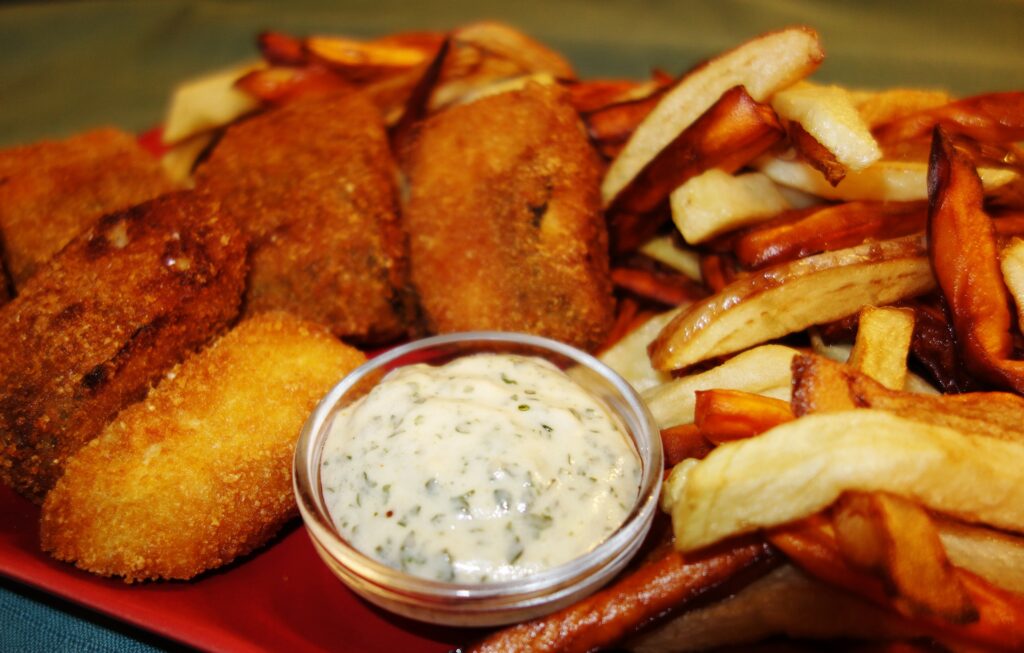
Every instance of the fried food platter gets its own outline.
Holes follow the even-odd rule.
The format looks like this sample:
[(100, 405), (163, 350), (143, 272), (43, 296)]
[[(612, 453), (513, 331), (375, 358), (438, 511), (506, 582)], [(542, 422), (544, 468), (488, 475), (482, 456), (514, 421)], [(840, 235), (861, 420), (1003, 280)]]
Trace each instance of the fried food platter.
[[(321, 650), (334, 648), (342, 640), (354, 650), (444, 650), (477, 638), (480, 633), (429, 626), (397, 618), (364, 603), (343, 588), (318, 560), (302, 528), (293, 522), (266, 548), (188, 583), (156, 583), (128, 586), (118, 580), (100, 579), (55, 561), (38, 550), (38, 509), (5, 487), (0, 492), (0, 505), (6, 518), (0, 537), (0, 571), (4, 576), (181, 643), (203, 649), (234, 650)], [(874, 69), (868, 78), (851, 80), (883, 86), (891, 82), (884, 73)], [(647, 62), (683, 71), (700, 56), (688, 60)], [(751, 29), (732, 39), (734, 44), (767, 28), (778, 27), (793, 21), (767, 23), (763, 28)], [(830, 59), (829, 75), (842, 82), (841, 57)], [(963, 89), (971, 82), (964, 80), (939, 79), (932, 84)], [(1006, 80), (1005, 88), (1022, 87), (1020, 81)], [(723, 48), (707, 48), (701, 56), (710, 56)], [(587, 62), (600, 75), (600, 60)], [(575, 58), (571, 46), (562, 51), (569, 59)], [(526, 23), (538, 18), (528, 10)], [(367, 30), (386, 32), (371, 24)], [(834, 36), (826, 45), (838, 45)], [(85, 126), (105, 121), (97, 118)], [(1005, 60), (992, 67), (1002, 69)], [(969, 90), (991, 90), (991, 86)]]

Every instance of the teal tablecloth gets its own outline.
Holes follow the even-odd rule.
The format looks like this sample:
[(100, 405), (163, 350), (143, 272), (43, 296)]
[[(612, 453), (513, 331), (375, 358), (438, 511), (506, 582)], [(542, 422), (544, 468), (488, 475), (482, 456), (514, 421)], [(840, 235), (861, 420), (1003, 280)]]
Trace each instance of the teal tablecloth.
[[(288, 31), (376, 35), (400, 29), (438, 29), (483, 17), (509, 21), (567, 54), (584, 75), (641, 76), (654, 66), (676, 73), (755, 34), (794, 23), (807, 23), (820, 30), (828, 57), (815, 78), (863, 87), (906, 85), (946, 88), (960, 94), (1024, 88), (1024, 4), (1016, 0), (906, 0), (849, 0), (830, 2), (803, 0), (716, 0), (709, 2), (570, 0), (565, 2), (472, 0), (436, 3), (389, 0), (196, 1), (170, 0), (143, 2), (69, 2), (5, 3), (0, 6), (0, 145), (66, 134), (108, 122), (139, 131), (160, 122), (171, 86), (192, 75), (255, 56), (254, 35), (265, 27)], [(76, 609), (7, 581), (0, 585), (0, 651), (151, 651), (153, 642), (146, 635)]]

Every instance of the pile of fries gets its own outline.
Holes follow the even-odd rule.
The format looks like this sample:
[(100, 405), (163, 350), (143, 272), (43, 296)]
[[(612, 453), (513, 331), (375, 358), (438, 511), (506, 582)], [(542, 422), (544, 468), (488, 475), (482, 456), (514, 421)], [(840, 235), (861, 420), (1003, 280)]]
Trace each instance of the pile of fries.
[[(1024, 155), (1024, 92), (996, 93), (961, 99), (933, 90), (856, 91), (807, 81), (825, 57), (817, 33), (798, 26), (760, 36), (675, 78), (657, 71), (646, 81), (578, 80), (561, 56), (502, 24), (480, 23), (442, 34), (402, 34), (370, 41), (264, 34), (260, 40), (264, 61), (180, 88), (164, 131), (168, 164), (184, 176), (220, 127), (252, 110), (347, 84), (361, 87), (386, 115), (394, 147), (401, 148), (417, 121), (446, 107), (533, 83), (564, 85), (607, 166), (602, 188), (619, 296), (619, 321), (601, 357), (642, 391), (661, 429), (668, 464), (663, 506), (673, 519), (672, 544), (601, 594), (556, 615), (497, 633), (477, 648), (508, 651), (520, 642), (540, 650), (585, 650), (615, 642), (667, 611), (686, 624), (694, 600), (721, 586), (741, 596), (781, 565), (826, 606), (852, 601), (873, 624), (814, 627), (760, 614), (762, 630), (726, 629), (716, 639), (674, 643), (673, 647), (738, 644), (763, 635), (894, 638), (960, 650), (1021, 650), (1024, 646), (1024, 360), (1019, 358), (1024, 320)], [(626, 643), (642, 648), (658, 638), (649, 633)]]

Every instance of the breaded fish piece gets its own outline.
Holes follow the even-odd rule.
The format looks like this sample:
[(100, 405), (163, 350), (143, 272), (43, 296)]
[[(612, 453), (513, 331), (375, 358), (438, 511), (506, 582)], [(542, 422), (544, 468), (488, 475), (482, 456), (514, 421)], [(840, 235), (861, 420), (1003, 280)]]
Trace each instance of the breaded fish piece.
[(173, 185), (163, 172), (158, 160), (143, 150), (134, 136), (114, 128), (101, 128), (60, 141), (47, 141), (0, 151), (0, 228), (7, 266), (15, 287), (20, 289), (40, 265), (48, 260), (74, 237), (104, 214), (120, 211), (173, 190)]
[(244, 312), (251, 314), (270, 309), (283, 309), (328, 326), (336, 336), (360, 342), (386, 341), (405, 333), (410, 320), (404, 242), (397, 216), (396, 170), (379, 112), (366, 98), (354, 91), (300, 100), (251, 118), (229, 128), (195, 176), (198, 189), (217, 198), (252, 239), (251, 271)]
[(600, 208), (600, 165), (577, 116), (560, 89), (532, 84), (522, 90), (489, 97), (439, 113), (423, 125), (405, 160), (411, 191), (403, 216), (410, 243), (411, 276), (430, 329), (436, 332), (494, 329), (540, 334), (592, 350), (601, 343), (611, 323), (614, 310), (608, 260), (607, 232)]
[(151, 384), (187, 355), (225, 330), (238, 314), (245, 277), (245, 239), (240, 230), (213, 205), (197, 201), (191, 193), (173, 193), (117, 214), (107, 215), (77, 237), (24, 285), (21, 294), (0, 309), (0, 452), (0, 479), (23, 495), (39, 502), (61, 473), (67, 458), (98, 433), (120, 409), (143, 398)]
[(349, 371), (364, 362), (364, 355), (334, 338), (324, 327), (281, 312), (269, 312), (246, 319), (225, 336), (172, 371), (144, 400), (123, 410), (104, 432), (75, 455), (42, 507), (41, 546), (55, 557), (97, 574), (123, 577), (127, 582), (155, 578), (186, 579), (229, 562), (267, 542), (297, 511), (292, 490), (292, 458), (301, 427), (318, 400)]

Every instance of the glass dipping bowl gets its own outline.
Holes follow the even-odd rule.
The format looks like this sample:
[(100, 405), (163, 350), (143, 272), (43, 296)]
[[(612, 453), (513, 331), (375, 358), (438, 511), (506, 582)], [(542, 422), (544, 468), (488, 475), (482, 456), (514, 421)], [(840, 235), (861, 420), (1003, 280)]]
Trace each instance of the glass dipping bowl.
[[(304, 425), (295, 452), (293, 483), (299, 509), (314, 547), (331, 571), (355, 592), (372, 603), (400, 615), (427, 622), (459, 626), (492, 626), (530, 619), (567, 606), (592, 593), (613, 578), (637, 552), (651, 526), (661, 489), (663, 458), (659, 432), (647, 408), (629, 384), (597, 359), (568, 345), (540, 337), (506, 332), (466, 332), (433, 337), (408, 343), (383, 353), (350, 373), (322, 399)], [(631, 438), (642, 467), (638, 496), (623, 523), (598, 546), (566, 563), (514, 580), (485, 583), (457, 583), (424, 579), (388, 566), (356, 550), (337, 532), (329, 513), (320, 481), (320, 464), (325, 442), (337, 412), (366, 393), (390, 370), (416, 363), (443, 364), (459, 357), (482, 353), (528, 354), (549, 360), (607, 406), (610, 415), (619, 421), (623, 431)]]

